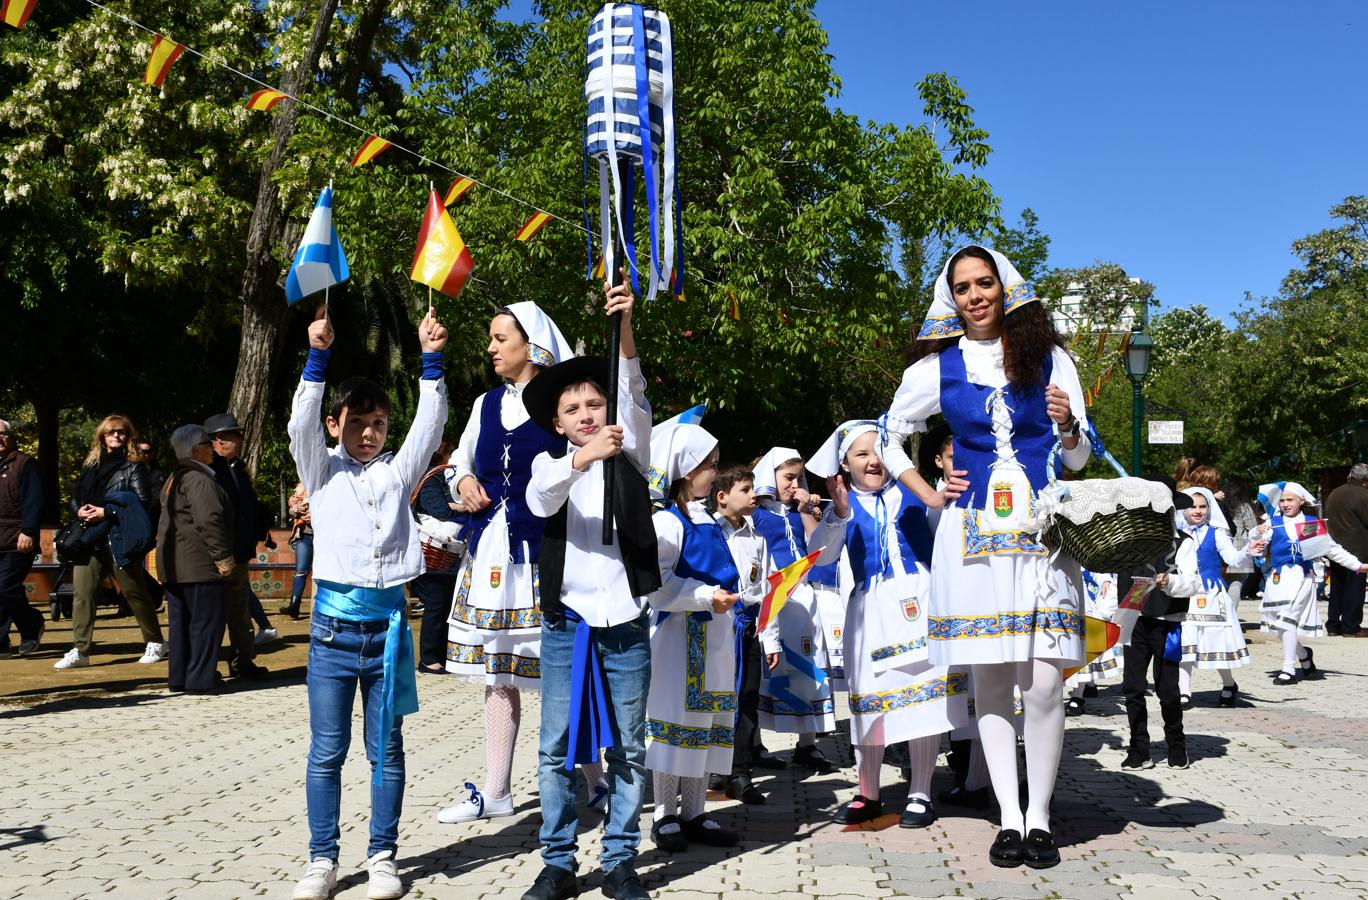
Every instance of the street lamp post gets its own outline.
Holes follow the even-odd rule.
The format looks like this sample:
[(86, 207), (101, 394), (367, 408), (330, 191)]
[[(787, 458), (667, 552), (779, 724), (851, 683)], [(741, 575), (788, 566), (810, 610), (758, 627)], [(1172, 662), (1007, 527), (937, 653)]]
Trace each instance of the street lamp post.
[(1143, 382), (1149, 373), (1153, 341), (1138, 328), (1132, 335), (1127, 346), (1124, 363), (1126, 373), (1132, 385), (1132, 457), (1131, 474), (1137, 477), (1141, 476), (1142, 462), (1142, 428), (1144, 412)]

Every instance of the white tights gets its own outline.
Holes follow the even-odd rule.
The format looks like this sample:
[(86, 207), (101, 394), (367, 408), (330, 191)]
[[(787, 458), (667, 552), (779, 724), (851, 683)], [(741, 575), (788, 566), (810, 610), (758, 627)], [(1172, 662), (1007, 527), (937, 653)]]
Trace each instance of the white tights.
[[(1195, 664), (1190, 662), (1180, 663), (1179, 676), (1179, 696), (1190, 696), (1192, 692), (1191, 681)], [(1217, 670), (1221, 678), (1223, 687), (1230, 687), (1236, 684), (1232, 671), (1227, 668)]]
[(485, 686), (485, 697), (486, 777), (483, 792), (488, 798), (502, 798), (510, 795), (512, 758), (520, 722), (520, 695), (518, 689), (509, 684), (496, 687)]
[(1305, 649), (1301, 644), (1296, 629), (1288, 629), (1281, 632), (1284, 656), (1282, 671), (1289, 675), (1296, 674), (1299, 666), (1306, 657)]
[(667, 773), (652, 771), (653, 789), (655, 804), (653, 821), (658, 822), (669, 816), (680, 816), (686, 823), (704, 814), (706, 805), (707, 785), (707, 777), (683, 777)]
[[(1049, 807), (1062, 751), (1065, 711), (1059, 700), (1062, 686), (1062, 669), (1057, 662), (1037, 659), (1018, 663), (979, 664), (972, 666), (975, 705), (982, 746), (995, 795), (1000, 807), (1002, 828), (1016, 830), (1023, 834), (1032, 829), (1049, 830)], [(1022, 694), (1025, 718), (1024, 739), (1026, 756), (1029, 803), (1024, 815), (1020, 806), (1014, 716), (1014, 688), (1019, 688)]]
[[(929, 791), (940, 748), (941, 734), (912, 739), (907, 742), (910, 766), (910, 775), (908, 793), (908, 800), (918, 799), (929, 802), (930, 798)], [(880, 795), (880, 772), (885, 749), (881, 744), (868, 745), (858, 745), (854, 747), (859, 778), (859, 795), (876, 802)]]

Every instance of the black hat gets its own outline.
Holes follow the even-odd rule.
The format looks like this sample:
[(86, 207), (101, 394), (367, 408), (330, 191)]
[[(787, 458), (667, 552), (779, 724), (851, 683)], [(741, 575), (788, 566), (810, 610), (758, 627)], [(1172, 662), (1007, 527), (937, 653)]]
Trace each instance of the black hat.
[(1182, 491), (1173, 491), (1173, 502), (1176, 510), (1184, 510), (1192, 507), (1194, 503), (1192, 496)]
[(607, 396), (609, 379), (609, 361), (602, 357), (574, 357), (546, 369), (532, 379), (523, 390), (522, 399), (531, 419), (550, 434), (556, 434), (554, 423), (560, 397), (567, 386), (588, 380), (596, 384)]
[(235, 416), (231, 413), (215, 414), (208, 418), (203, 426), (206, 433), (211, 436), (221, 433), (234, 431), (243, 432), (242, 428)]

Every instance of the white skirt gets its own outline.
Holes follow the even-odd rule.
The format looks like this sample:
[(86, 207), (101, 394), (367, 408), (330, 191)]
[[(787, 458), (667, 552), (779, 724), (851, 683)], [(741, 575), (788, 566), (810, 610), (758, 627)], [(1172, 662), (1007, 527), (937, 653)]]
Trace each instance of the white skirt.
[(701, 777), (710, 773), (726, 774), (731, 772), (736, 712), (734, 629), (734, 618), (730, 612), (704, 620), (698, 616), (676, 611), (651, 628), (651, 679), (646, 708), (646, 765), (650, 770), (686, 777)]
[(779, 663), (772, 672), (762, 665), (758, 717), (760, 728), (780, 733), (824, 733), (836, 730), (830, 657), (828, 651), (828, 629), (822, 618), (828, 612), (810, 584), (799, 584), (778, 616), (779, 635), (782, 651)]
[(938, 524), (933, 552), (929, 639), (931, 662), (945, 666), (1050, 660), (1077, 665), (1084, 660), (1083, 621), (1083, 588), (1078, 563), (1062, 553), (1054, 559), (1039, 553), (1002, 553), (965, 559), (964, 510), (946, 509)]
[(851, 743), (858, 745), (887, 745), (938, 734), (969, 724), (969, 674), (933, 664), (928, 658), (926, 593), (931, 579), (919, 565), (918, 571), (886, 580), (876, 579), (867, 591), (857, 584), (846, 607), (845, 658), (851, 716)]
[(1266, 580), (1261, 605), (1262, 631), (1294, 631), (1300, 636), (1315, 637), (1321, 635), (1321, 624), (1316, 595), (1317, 580), (1307, 575), (1300, 566), (1285, 566), (1270, 573)]
[[(538, 578), (535, 563), (509, 564), (503, 514), (499, 511), (484, 533), (475, 554), (467, 554), (460, 572), (449, 622), (446, 668), (448, 672), (482, 682), (490, 687), (511, 686), (523, 689), (539, 689), (541, 615), (537, 604)], [(493, 539), (495, 529), (503, 529), (504, 540)]]
[(1251, 658), (1234, 604), (1226, 591), (1219, 590), (1199, 594), (1191, 599), (1188, 615), (1181, 627), (1182, 662), (1192, 664), (1199, 669), (1230, 669), (1249, 665)]

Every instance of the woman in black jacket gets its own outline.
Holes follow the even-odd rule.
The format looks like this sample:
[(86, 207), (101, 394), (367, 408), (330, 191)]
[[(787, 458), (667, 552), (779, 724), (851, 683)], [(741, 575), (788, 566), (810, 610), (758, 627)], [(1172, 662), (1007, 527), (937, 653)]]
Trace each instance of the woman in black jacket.
[[(154, 606), (149, 599), (141, 558), (126, 560), (126, 565), (120, 566), (112, 554), (107, 532), (91, 548), (89, 561), (73, 566), (73, 647), (54, 667), (60, 670), (89, 666), (96, 600), (104, 579), (113, 573), (125, 599), (137, 619), (146, 648), (139, 663), (150, 664), (167, 659), (167, 649)], [(119, 512), (105, 500), (112, 493), (123, 491), (135, 495), (146, 513), (152, 505), (147, 476), (136, 447), (136, 432), (130, 420), (120, 415), (111, 415), (102, 420), (95, 430), (90, 451), (74, 486), (71, 507), (77, 519), (89, 529), (98, 529), (106, 520), (115, 521)]]

